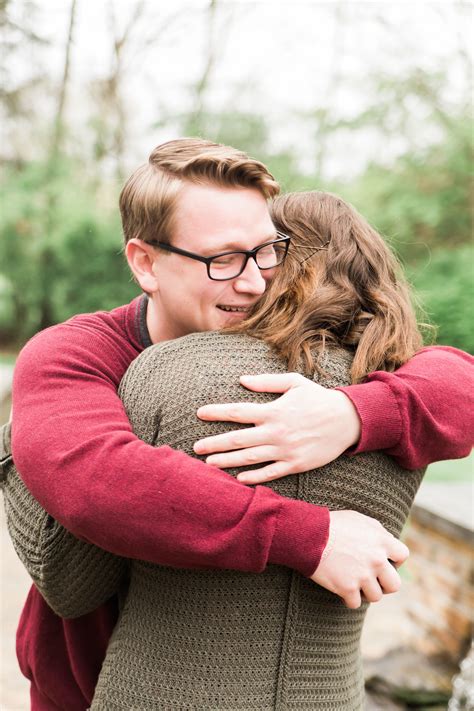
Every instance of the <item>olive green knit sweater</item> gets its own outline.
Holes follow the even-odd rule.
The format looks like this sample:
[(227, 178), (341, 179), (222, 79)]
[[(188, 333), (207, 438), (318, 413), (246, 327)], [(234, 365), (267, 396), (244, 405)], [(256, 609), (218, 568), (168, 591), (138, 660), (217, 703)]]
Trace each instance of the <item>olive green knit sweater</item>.
[[(173, 569), (138, 561), (129, 561), (131, 584), (101, 672), (92, 707), (92, 711), (132, 710), (141, 711), (185, 709), (216, 711), (229, 709), (253, 711), (303, 709), (350, 711), (364, 709), (364, 696), (359, 644), (366, 605), (356, 611), (347, 609), (340, 599), (289, 569), (270, 565), (263, 574), (248, 574), (231, 571), (197, 571)], [(155, 446), (166, 444), (193, 454), (193, 443), (203, 436), (235, 428), (235, 424), (205, 423), (196, 419), (196, 408), (210, 402), (267, 401), (275, 396), (248, 392), (238, 384), (242, 373), (285, 372), (285, 365), (264, 344), (248, 337), (213, 333), (193, 335), (147, 349), (131, 366), (122, 383), (121, 395), (136, 435)], [(407, 472), (381, 453), (341, 458), (320, 469), (269, 484), (281, 494), (337, 509), (353, 509), (376, 518), (392, 533), (399, 535), (424, 472)], [(70, 536), (54, 533), (57, 545), (42, 543), (43, 549), (33, 551), (31, 532), (18, 537), (17, 547), (26, 565), (33, 557), (37, 585), (57, 612), (70, 616), (81, 615), (100, 602), (100, 592), (111, 594), (107, 578), (116, 580), (124, 573), (123, 562)], [(323, 365), (328, 377), (313, 378), (329, 387), (349, 383), (350, 354), (340, 350), (331, 352)], [(12, 477), (9, 525), (18, 531), (26, 526), (17, 522), (25, 508), (36, 506), (25, 491), (19, 496), (21, 483)], [(13, 503), (21, 498), (22, 507)], [(65, 560), (75, 561), (66, 567)]]
[[(196, 571), (171, 569), (133, 560), (129, 592), (103, 665), (92, 707), (93, 711), (120, 709), (187, 709), (263, 711), (269, 709), (318, 709), (347, 711), (364, 708), (364, 695), (359, 643), (366, 606), (356, 611), (347, 609), (340, 599), (293, 571), (273, 565), (260, 575), (225, 571)], [(150, 444), (167, 444), (193, 455), (193, 443), (199, 438), (224, 429), (222, 424), (209, 425), (196, 419), (196, 409), (205, 403), (255, 400), (255, 394), (244, 390), (238, 383), (242, 373), (285, 372), (285, 364), (270, 352), (268, 346), (248, 337), (210, 333), (190, 336), (148, 349), (132, 364), (121, 385), (121, 396), (136, 434)], [(353, 509), (378, 518), (389, 531), (399, 535), (423, 473), (402, 471), (389, 457), (376, 453), (349, 458), (345, 456), (320, 470), (285, 478), (270, 484), (279, 493), (336, 509)], [(350, 356), (340, 350), (331, 354), (324, 366), (329, 376), (324, 384), (331, 386), (349, 383)]]

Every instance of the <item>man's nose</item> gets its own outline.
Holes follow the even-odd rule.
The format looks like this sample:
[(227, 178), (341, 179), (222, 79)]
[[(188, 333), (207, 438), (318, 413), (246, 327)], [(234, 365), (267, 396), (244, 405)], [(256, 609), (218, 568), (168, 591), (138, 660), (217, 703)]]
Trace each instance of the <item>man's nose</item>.
[(247, 262), (245, 269), (234, 281), (234, 289), (240, 293), (249, 293), (257, 295), (260, 295), (264, 293), (266, 286), (266, 281), (263, 277), (261, 272), (256, 263), (255, 259), (251, 258)]

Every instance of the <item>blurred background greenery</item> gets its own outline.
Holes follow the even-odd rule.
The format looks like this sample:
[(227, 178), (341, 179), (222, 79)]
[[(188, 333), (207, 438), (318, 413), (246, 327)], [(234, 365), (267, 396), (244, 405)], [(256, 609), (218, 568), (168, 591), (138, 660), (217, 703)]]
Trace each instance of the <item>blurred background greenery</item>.
[(3, 0), (0, 7), (3, 36), (3, 88), (2, 209), (0, 217), (0, 347), (14, 351), (37, 331), (81, 311), (113, 308), (138, 294), (123, 260), (117, 201), (122, 182), (158, 142), (182, 135), (198, 135), (235, 145), (267, 163), (286, 190), (318, 188), (333, 190), (352, 202), (384, 234), (404, 264), (426, 319), (438, 326), (437, 342), (474, 352), (470, 312), (473, 294), (472, 177), (473, 148), (469, 42), (472, 4), (451, 2), (414, 4), (385, 2), (231, 2), (227, 0), (179, 1), (170, 6), (145, 0), (106, 0), (93, 6), (84, 0), (53, 1)]

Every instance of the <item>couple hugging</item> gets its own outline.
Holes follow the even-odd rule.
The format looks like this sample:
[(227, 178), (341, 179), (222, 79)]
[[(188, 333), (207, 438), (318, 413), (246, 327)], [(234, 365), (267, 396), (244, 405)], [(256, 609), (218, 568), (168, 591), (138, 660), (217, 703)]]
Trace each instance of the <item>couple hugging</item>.
[(472, 380), (472, 358), (453, 348), (422, 348), (408, 290), (395, 259), (378, 233), (349, 204), (329, 193), (310, 192), (278, 196), (279, 186), (263, 164), (232, 148), (199, 139), (181, 139), (158, 146), (124, 186), (120, 199), (126, 258), (143, 294), (115, 311), (81, 315), (37, 334), (20, 353), (14, 379), (12, 424), (3, 429), (4, 494), (9, 528), (17, 550), (34, 580), (18, 629), (17, 650), (22, 671), (31, 681), (32, 711), (195, 709), (322, 709), (359, 710), (365, 706), (359, 644), (366, 605), (400, 588), (398, 569), (409, 553), (398, 538), (427, 464), (437, 459), (466, 456), (470, 443), (468, 378)]

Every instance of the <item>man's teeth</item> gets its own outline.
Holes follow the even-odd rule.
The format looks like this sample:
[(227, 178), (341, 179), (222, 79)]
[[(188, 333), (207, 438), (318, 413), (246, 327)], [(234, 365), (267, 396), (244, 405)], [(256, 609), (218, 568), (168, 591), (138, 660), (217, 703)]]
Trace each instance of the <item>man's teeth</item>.
[(249, 309), (249, 307), (235, 307), (219, 305), (219, 308), (222, 310), (232, 312), (247, 312)]

